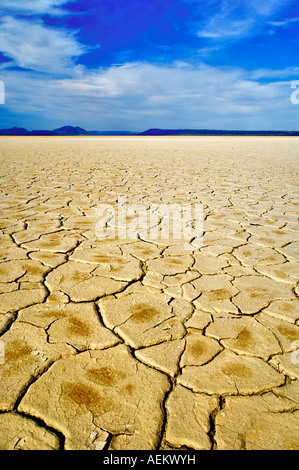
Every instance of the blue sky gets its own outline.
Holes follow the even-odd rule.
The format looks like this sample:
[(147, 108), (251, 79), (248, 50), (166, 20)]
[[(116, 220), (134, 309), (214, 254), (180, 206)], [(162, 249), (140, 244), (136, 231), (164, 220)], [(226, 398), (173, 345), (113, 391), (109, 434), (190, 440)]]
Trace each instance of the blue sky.
[(169, 128), (249, 129), (299, 130), (299, 106), (291, 102), (292, 83), (299, 80), (298, 54), (299, 50), (299, 0), (204, 0), (76, 0), (68, 2), (61, 0), (0, 0), (0, 80), (5, 84), (5, 104), (0, 104), (0, 127), (22, 126), (31, 129), (51, 129), (67, 124), (80, 126), (90, 130), (118, 130), (141, 131), (152, 127)]

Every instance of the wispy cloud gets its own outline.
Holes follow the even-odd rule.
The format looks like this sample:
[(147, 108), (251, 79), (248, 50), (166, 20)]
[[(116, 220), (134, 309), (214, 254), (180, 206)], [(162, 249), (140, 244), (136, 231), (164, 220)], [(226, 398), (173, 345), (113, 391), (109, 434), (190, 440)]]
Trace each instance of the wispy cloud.
[(62, 13), (62, 11), (59, 7), (69, 2), (66, 0), (26, 0), (26, 2), (22, 2), (19, 0), (1, 0), (0, 7), (0, 11), (5, 12), (13, 13), (30, 14), (51, 14), (53, 15)]
[(248, 76), (250, 76), (252, 80), (261, 80), (266, 81), (264, 80), (270, 81), (275, 79), (276, 80), (293, 80), (299, 77), (299, 67), (289, 67), (280, 70), (276, 69), (257, 69), (248, 73)]
[(296, 17), (292, 18), (287, 18), (283, 20), (275, 21), (269, 21), (268, 24), (275, 27), (282, 27), (289, 26), (295, 23), (299, 22), (299, 17)]
[(11, 75), (7, 69), (2, 77), (10, 84), (7, 88), (7, 107), (16, 114), (21, 110), (23, 114), (30, 113), (50, 121), (53, 115), (56, 122), (74, 124), (91, 129), (107, 130), (125, 128), (129, 130), (142, 130), (147, 127), (171, 127), (200, 128), (208, 128), (279, 129), (283, 118), (286, 128), (291, 127), (298, 114), (297, 108), (290, 103), (290, 83), (284, 80), (263, 82), (253, 78), (246, 70), (235, 68), (212, 67), (204, 64), (193, 66), (188, 64), (156, 65), (136, 62), (94, 71), (80, 70), (71, 78), (44, 80), (39, 76), (23, 72)]
[(241, 0), (234, 2), (227, 0), (221, 0), (219, 7), (214, 15), (209, 16), (207, 20), (203, 22), (197, 33), (198, 37), (203, 37), (211, 39), (233, 39), (246, 37), (253, 34), (258, 34), (262, 25), (270, 19), (280, 10), (288, 4), (292, 3), (293, 0), (268, 0), (264, 2), (256, 0)]
[(75, 66), (73, 58), (78, 57), (86, 51), (86, 48), (75, 39), (74, 32), (70, 32), (60, 29), (52, 28), (44, 25), (40, 21), (29, 19), (20, 19), (10, 16), (4, 16), (0, 23), (0, 52), (14, 61), (14, 64), (22, 68), (49, 73), (59, 73), (66, 72), (68, 68)]

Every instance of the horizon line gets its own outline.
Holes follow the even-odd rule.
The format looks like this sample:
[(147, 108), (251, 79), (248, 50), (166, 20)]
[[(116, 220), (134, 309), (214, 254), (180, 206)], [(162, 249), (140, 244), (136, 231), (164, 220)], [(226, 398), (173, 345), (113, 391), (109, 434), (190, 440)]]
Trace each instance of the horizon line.
[(276, 135), (274, 134), (283, 135), (281, 134), (289, 135), (291, 134), (299, 136), (299, 131), (295, 130), (287, 130), (259, 129), (261, 130), (253, 129), (214, 129), (202, 128), (198, 129), (194, 128), (152, 128), (142, 131), (113, 130), (105, 131), (93, 130), (89, 131), (79, 126), (64, 125), (60, 127), (52, 129), (35, 129), (29, 130), (24, 127), (13, 126), (13, 127), (0, 129), (0, 135), (30, 136), (30, 134), (44, 136), (50, 135), (80, 136), (113, 135), (117, 135), (121, 134), (126, 135), (148, 135), (152, 134), (156, 135), (179, 134), (203, 134), (205, 135), (218, 133), (231, 135), (232, 134), (250, 134), (267, 134)]

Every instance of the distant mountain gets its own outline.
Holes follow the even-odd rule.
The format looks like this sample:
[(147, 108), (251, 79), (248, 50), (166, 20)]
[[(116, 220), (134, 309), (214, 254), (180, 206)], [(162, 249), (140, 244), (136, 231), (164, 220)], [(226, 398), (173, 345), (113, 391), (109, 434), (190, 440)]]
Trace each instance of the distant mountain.
[(30, 133), (29, 131), (23, 128), (14, 127), (10, 129), (0, 129), (0, 135), (17, 135), (15, 136), (22, 135), (29, 135)]
[(67, 126), (63, 126), (63, 127), (56, 129), (55, 129), (51, 132), (55, 135), (69, 136), (76, 135), (86, 135), (90, 134), (84, 129), (80, 127)]
[(253, 131), (221, 130), (211, 130), (203, 129), (199, 130), (189, 129), (150, 129), (141, 133), (136, 133), (125, 131), (89, 131), (77, 126), (75, 127), (67, 125), (53, 130), (38, 130), (28, 131), (27, 129), (15, 127), (8, 129), (0, 129), (0, 135), (5, 136), (127, 136), (131, 135), (148, 136), (299, 136), (299, 131)]
[(47, 130), (38, 130), (28, 131), (27, 129), (14, 127), (10, 129), (0, 129), (0, 135), (23, 136), (65, 136), (86, 135), (90, 135), (87, 131), (79, 127), (67, 126), (63, 126), (65, 127), (58, 128), (51, 131)]
[(162, 129), (150, 129), (139, 134), (141, 135), (150, 136), (299, 136), (299, 131), (249, 131), (227, 130), (209, 130), (203, 129), (199, 130), (189, 129), (184, 129), (174, 130), (170, 129), (166, 130)]
[(17, 136), (105, 136), (105, 135), (109, 136), (135, 135), (134, 133), (126, 131), (87, 131), (79, 126), (75, 127), (67, 125), (53, 130), (38, 130), (28, 131), (27, 129), (23, 128), (14, 127), (9, 129), (0, 129), (0, 135)]

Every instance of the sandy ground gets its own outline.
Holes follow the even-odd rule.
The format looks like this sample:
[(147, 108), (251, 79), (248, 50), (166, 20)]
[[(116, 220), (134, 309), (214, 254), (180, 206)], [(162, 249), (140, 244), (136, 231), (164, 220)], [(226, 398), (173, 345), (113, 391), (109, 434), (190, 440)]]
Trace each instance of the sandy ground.
[[(204, 449), (299, 449), (299, 369), (298, 170), (299, 138), (10, 138), (4, 137), (0, 139), (1, 178), (0, 346), (0, 448), (5, 449)], [(189, 246), (173, 237), (160, 240), (146, 233), (146, 225), (139, 227), (139, 238), (99, 238), (96, 228), (99, 222), (98, 205), (105, 204), (112, 208), (125, 195), (124, 207), (149, 209), (162, 204), (203, 205), (203, 241), (196, 232)]]

